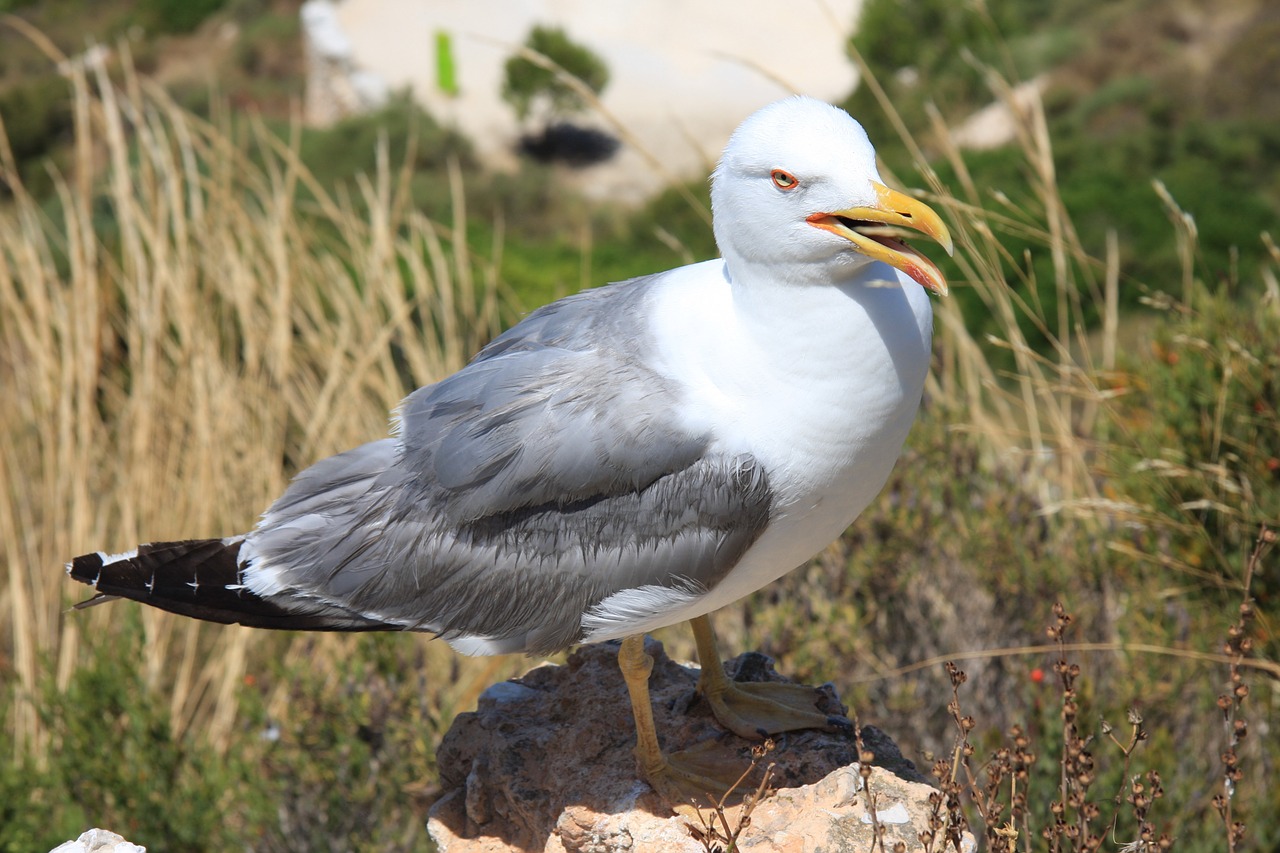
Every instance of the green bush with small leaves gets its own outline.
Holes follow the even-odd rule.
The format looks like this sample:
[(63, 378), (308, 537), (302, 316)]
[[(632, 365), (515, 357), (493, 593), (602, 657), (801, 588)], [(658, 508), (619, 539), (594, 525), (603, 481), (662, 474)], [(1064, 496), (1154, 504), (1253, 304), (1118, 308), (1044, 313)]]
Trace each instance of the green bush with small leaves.
[[(556, 72), (523, 56), (516, 55), (506, 61), (501, 95), (514, 109), (522, 120), (540, 106), (550, 117), (579, 112), (585, 105), (579, 92), (559, 77)], [(530, 50), (547, 58), (596, 94), (601, 93), (609, 82), (609, 71), (603, 60), (588, 48), (573, 41), (563, 29), (557, 27), (535, 26), (526, 39), (525, 46)]]

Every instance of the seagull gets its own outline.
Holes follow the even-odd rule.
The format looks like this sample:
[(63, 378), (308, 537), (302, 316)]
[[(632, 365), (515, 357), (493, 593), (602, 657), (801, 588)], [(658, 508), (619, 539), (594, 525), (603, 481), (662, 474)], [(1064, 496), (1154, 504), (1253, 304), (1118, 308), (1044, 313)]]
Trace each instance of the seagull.
[(903, 241), (903, 234), (920, 234), (953, 251), (948, 229), (932, 208), (883, 184), (866, 132), (846, 111), (797, 95), (761, 108), (734, 131), (712, 176), (713, 231), (722, 257), (578, 293), (542, 307), (493, 340), (456, 374), (412, 392), (393, 413), (391, 435), (318, 462), (298, 474), (250, 532), (229, 537), (144, 544), (123, 553), (96, 552), (73, 558), (67, 573), (98, 591), (85, 605), (123, 597), (199, 619), (273, 629), (429, 631), (466, 655), (548, 654), (582, 643), (620, 640), (619, 661), (636, 721), (638, 770), (668, 802), (729, 789), (738, 776), (694, 754), (664, 753), (652, 719), (644, 632), (690, 620), (702, 669), (697, 688), (723, 726), (747, 738), (834, 724), (816, 709), (816, 691), (800, 684), (736, 684), (725, 675), (708, 616), (802, 565), (842, 533), (883, 488), (915, 418), (930, 362), (932, 319), (929, 291), (943, 297), (948, 286), (937, 265)]

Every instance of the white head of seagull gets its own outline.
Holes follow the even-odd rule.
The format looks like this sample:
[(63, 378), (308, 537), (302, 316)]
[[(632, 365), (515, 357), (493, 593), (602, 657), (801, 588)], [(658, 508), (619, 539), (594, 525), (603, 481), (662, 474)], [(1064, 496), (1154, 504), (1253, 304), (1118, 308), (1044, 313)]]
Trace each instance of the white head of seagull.
[(884, 186), (876, 165), (874, 149), (861, 125), (842, 110), (810, 97), (792, 97), (763, 108), (747, 119), (733, 134), (713, 175), (711, 192), (716, 240), (732, 276), (737, 276), (752, 268), (763, 270), (772, 280), (800, 284), (832, 284), (850, 279), (872, 261), (880, 261), (902, 271), (928, 289), (945, 295), (947, 283), (935, 265), (890, 232), (900, 229), (919, 231), (952, 252), (951, 237), (941, 220), (928, 206)]

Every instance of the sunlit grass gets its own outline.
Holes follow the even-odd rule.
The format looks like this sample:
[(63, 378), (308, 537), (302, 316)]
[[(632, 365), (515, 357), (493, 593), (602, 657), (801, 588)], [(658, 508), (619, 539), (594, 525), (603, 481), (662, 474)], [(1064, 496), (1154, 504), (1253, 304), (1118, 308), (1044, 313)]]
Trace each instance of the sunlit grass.
[[(387, 162), (357, 186), (362, 210), (315, 184), (292, 148), (250, 122), (246, 127), (255, 158), (222, 127), (197, 120), (126, 66), (115, 81), (100, 67), (74, 73), (76, 142), (74, 169), (54, 176), (57, 197), (41, 202), (26, 194), (6, 150), (0, 147), (0, 177), (14, 192), (0, 226), (0, 375), (6, 398), (0, 413), (0, 556), (7, 569), (0, 591), (5, 642), (7, 761), (47, 764), (60, 750), (44, 699), (68, 688), (81, 666), (112, 651), (130, 619), (114, 606), (68, 615), (65, 607), (77, 597), (60, 568), (71, 555), (99, 548), (122, 551), (139, 541), (244, 532), (300, 466), (387, 432), (388, 413), (408, 390), (453, 371), (500, 327), (493, 259), (461, 242), (466, 212), (447, 225), (427, 220), (405, 203), (408, 176)], [(299, 643), (312, 650), (317, 640), (198, 625), (146, 607), (140, 611), (142, 681), (164, 701), (175, 739), (190, 737), (221, 751), (235, 738), (244, 677), (275, 659), (294, 661)], [(415, 636), (426, 668), (450, 675), (429, 683), (427, 694), (439, 709), (465, 706), (485, 683), (520, 666), (519, 662), (457, 661), (440, 645)], [(354, 637), (327, 637), (301, 664), (323, 672), (352, 653)], [(277, 712), (290, 687), (282, 680), (264, 702)]]

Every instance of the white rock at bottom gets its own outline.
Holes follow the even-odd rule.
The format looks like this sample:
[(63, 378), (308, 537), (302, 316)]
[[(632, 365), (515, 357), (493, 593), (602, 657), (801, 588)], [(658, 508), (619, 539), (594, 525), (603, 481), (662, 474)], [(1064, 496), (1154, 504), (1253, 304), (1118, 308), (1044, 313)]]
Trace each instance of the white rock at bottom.
[(51, 853), (146, 853), (146, 848), (132, 843), (115, 833), (104, 829), (94, 828), (83, 833), (75, 840), (66, 842), (55, 848)]

